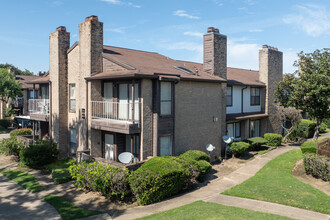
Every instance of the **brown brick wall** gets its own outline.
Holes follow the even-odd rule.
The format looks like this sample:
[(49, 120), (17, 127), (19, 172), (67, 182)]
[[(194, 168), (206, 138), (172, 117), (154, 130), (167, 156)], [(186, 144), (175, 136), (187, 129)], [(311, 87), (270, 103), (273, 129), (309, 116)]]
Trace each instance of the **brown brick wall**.
[(52, 108), (51, 112), (52, 114), (51, 121), (52, 133), (51, 135), (58, 144), (61, 155), (65, 156), (68, 152), (68, 145), (67, 147), (68, 139), (68, 129), (67, 125), (68, 117), (67, 92), (68, 94), (67, 85), (68, 79), (67, 72), (68, 70), (67, 51), (70, 45), (70, 33), (62, 30), (56, 30), (55, 32), (51, 33), (49, 37), (50, 41), (50, 49), (49, 53), (50, 65), (49, 74), (50, 80), (52, 84), (51, 91), (51, 98), (52, 96), (51, 104)]
[(152, 130), (153, 126), (152, 99), (152, 81), (149, 79), (143, 79), (141, 82), (141, 100), (142, 104), (141, 109), (142, 109), (141, 114), (141, 145), (140, 143), (142, 159), (146, 159), (148, 156), (152, 156), (152, 148), (153, 132)]
[(283, 53), (279, 51), (267, 48), (263, 48), (259, 50), (259, 77), (260, 81), (266, 83), (265, 107), (265, 112), (269, 114), (266, 131), (268, 132), (281, 134), (282, 129), (281, 125), (281, 121), (277, 118), (277, 111), (274, 102), (275, 96), (274, 98), (274, 93), (276, 89), (276, 82), (282, 81), (283, 73)]
[[(220, 157), (222, 142), (221, 136), (225, 135), (225, 107), (224, 92), (225, 86), (218, 83), (212, 83), (192, 82), (182, 81), (175, 85), (175, 156), (185, 151), (192, 149), (202, 150), (202, 151), (206, 152), (206, 145), (211, 144), (216, 147), (212, 155), (213, 160), (215, 155)], [(217, 117), (218, 121), (214, 122), (212, 117)]]

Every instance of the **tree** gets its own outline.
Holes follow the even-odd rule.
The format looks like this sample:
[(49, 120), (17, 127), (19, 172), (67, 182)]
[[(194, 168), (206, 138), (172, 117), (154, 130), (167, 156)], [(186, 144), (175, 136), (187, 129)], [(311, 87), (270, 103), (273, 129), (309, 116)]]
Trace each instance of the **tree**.
[(317, 140), (319, 133), (321, 124), (323, 119), (330, 117), (330, 74), (330, 49), (325, 48), (321, 50), (316, 50), (312, 53), (306, 53), (300, 52), (298, 55), (300, 61), (295, 61), (294, 65), (298, 67), (299, 71), (294, 74), (289, 74), (284, 76), (283, 80), (278, 83), (275, 93), (276, 102), (285, 107), (294, 107), (308, 113), (309, 116), (315, 119), (317, 123), (315, 129), (313, 140)]
[(13, 70), (16, 74), (17, 75), (33, 75), (33, 72), (30, 71), (26, 69), (24, 70), (22, 70), (18, 68), (11, 64), (5, 63), (7, 64), (0, 64), (0, 68), (9, 69), (9, 68), (13, 69)]
[(15, 81), (15, 79), (12, 73), (10, 73), (7, 69), (1, 68), (0, 69), (0, 100), (6, 103), (8, 103), (9, 99), (11, 98), (13, 99), (17, 97), (15, 96), (21, 96), (22, 94), (22, 90), (20, 85), (19, 82)]
[(286, 123), (281, 123), (282, 127), (285, 131), (284, 142), (287, 142), (287, 140), (290, 135), (294, 130), (295, 126), (299, 123), (302, 118), (301, 113), (301, 111), (293, 107), (286, 107), (278, 105), (277, 108), (277, 113), (280, 120)]

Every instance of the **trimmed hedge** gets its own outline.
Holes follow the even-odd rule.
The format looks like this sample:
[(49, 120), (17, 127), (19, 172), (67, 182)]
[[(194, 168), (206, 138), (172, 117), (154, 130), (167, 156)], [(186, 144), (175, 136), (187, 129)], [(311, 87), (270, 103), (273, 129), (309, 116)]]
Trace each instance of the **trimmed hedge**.
[(31, 135), (32, 133), (32, 129), (28, 128), (22, 128), (20, 129), (16, 129), (11, 131), (10, 133), (10, 137), (13, 137), (25, 135)]
[(321, 139), (319, 140), (305, 141), (301, 146), (301, 150), (303, 154), (312, 153), (316, 153), (317, 143), (325, 139)]
[(11, 120), (7, 119), (0, 119), (0, 127), (5, 128), (3, 129), (8, 129), (8, 127), (10, 127), (12, 123)]
[(330, 163), (330, 159), (326, 157), (320, 156), (316, 154), (312, 153), (309, 153), (304, 156), (304, 164), (305, 170), (307, 174), (310, 174), (317, 178), (320, 178), (325, 181), (330, 181), (330, 174), (329, 169)]
[(273, 133), (267, 133), (263, 135), (265, 136), (264, 137), (267, 141), (267, 145), (272, 146), (280, 146), (282, 141), (282, 135)]
[(256, 150), (260, 149), (261, 146), (267, 144), (268, 141), (264, 138), (260, 137), (255, 137), (247, 139), (250, 144), (250, 148)]
[[(305, 119), (301, 119), (300, 123), (296, 126), (290, 138), (293, 137), (298, 137), (307, 138), (305, 139), (311, 138), (314, 136), (316, 124), (316, 121), (313, 121)], [(326, 123), (322, 122), (321, 125), (320, 129), (320, 133), (324, 133), (326, 131), (327, 125)]]
[(212, 168), (212, 165), (208, 162), (204, 160), (201, 160), (197, 161), (197, 162), (199, 170), (199, 175), (197, 176), (197, 180), (200, 181), (204, 180), (204, 179), (206, 175), (206, 174), (210, 172)]
[(0, 153), (7, 154), (5, 155), (10, 155), (19, 156), (20, 152), (24, 147), (24, 145), (22, 141), (19, 141), (15, 138), (17, 137), (10, 137), (12, 138), (4, 139), (4, 140), (0, 142)]
[(69, 171), (71, 175), (73, 180), (73, 184), (78, 187), (93, 191), (101, 192), (102, 195), (109, 198), (123, 199), (132, 194), (129, 185), (129, 173), (127, 169), (123, 170), (122, 168), (103, 165), (101, 163), (97, 162), (84, 161), (80, 163), (69, 167)]
[(235, 157), (238, 157), (245, 151), (250, 147), (250, 144), (245, 142), (233, 142), (230, 147), (230, 149)]
[(59, 153), (58, 149), (57, 148), (57, 144), (55, 143), (51, 140), (38, 140), (36, 144), (32, 144), (28, 147), (21, 150), (19, 154), (20, 158), (20, 160), (22, 164), (32, 168), (39, 168), (43, 166), (44, 165), (51, 163), (55, 161)]
[(191, 150), (187, 151), (180, 155), (179, 157), (184, 159), (189, 158), (190, 158), (197, 161), (202, 160), (206, 160), (204, 161), (210, 162), (210, 156), (205, 153), (205, 152), (197, 150)]
[[(190, 183), (192, 177), (191, 170), (196, 171), (194, 160), (186, 160), (179, 158), (168, 156), (162, 157), (154, 157), (144, 163), (141, 167), (131, 174), (130, 179), (130, 185), (133, 192), (137, 199), (139, 205), (145, 205), (160, 201), (163, 199), (179, 193)], [(188, 170), (188, 166), (190, 166)]]

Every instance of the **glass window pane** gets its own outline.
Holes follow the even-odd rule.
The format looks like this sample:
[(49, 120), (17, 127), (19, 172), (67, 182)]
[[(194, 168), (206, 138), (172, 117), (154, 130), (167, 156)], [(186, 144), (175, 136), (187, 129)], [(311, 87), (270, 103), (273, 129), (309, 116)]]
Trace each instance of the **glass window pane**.
[(232, 93), (231, 95), (232, 91), (232, 87), (227, 87), (227, 96), (230, 95), (231, 97)]
[(231, 106), (232, 104), (232, 100), (231, 96), (228, 97), (227, 95), (226, 100), (226, 104), (227, 106)]
[(241, 136), (240, 133), (240, 123), (235, 123), (235, 137), (240, 137)]
[(162, 102), (161, 103), (161, 115), (171, 115), (171, 101), (164, 101)]
[(171, 154), (171, 136), (168, 136), (164, 137), (160, 137), (160, 156), (172, 155)]
[(161, 82), (161, 101), (167, 101), (171, 100), (171, 82)]
[(260, 94), (260, 88), (256, 88), (256, 96), (259, 96)]
[(108, 101), (112, 101), (113, 95), (113, 83), (104, 83), (104, 100)]
[(75, 85), (74, 84), (70, 84), (70, 99), (75, 99)]

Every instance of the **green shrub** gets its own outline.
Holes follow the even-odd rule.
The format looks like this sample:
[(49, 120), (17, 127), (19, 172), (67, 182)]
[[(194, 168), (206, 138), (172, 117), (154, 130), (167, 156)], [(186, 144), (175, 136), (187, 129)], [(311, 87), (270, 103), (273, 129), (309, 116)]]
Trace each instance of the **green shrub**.
[(60, 168), (58, 169), (53, 169), (51, 175), (52, 173), (52, 178), (55, 184), (60, 184), (68, 182), (72, 180), (72, 178), (68, 168)]
[(316, 153), (317, 143), (325, 139), (321, 139), (319, 140), (305, 141), (301, 146), (301, 150), (303, 154), (312, 153)]
[(273, 133), (267, 133), (263, 135), (265, 136), (264, 137), (267, 141), (267, 145), (272, 146), (280, 146), (282, 141), (282, 135)]
[(101, 194), (109, 198), (123, 199), (131, 194), (128, 178), (129, 174), (128, 170), (117, 167), (114, 167), (106, 165), (102, 165), (101, 163), (97, 162), (84, 161), (80, 163), (69, 167), (69, 171), (72, 177), (74, 185), (78, 187), (88, 189), (86, 190), (101, 192)]
[(241, 155), (242, 153), (248, 149), (250, 145), (248, 143), (242, 142), (233, 142), (230, 147), (230, 149), (235, 157), (237, 157)]
[(199, 170), (199, 175), (197, 176), (197, 180), (201, 181), (205, 179), (206, 174), (210, 172), (212, 168), (212, 165), (208, 162), (204, 160), (201, 160), (197, 161), (197, 162)]
[(322, 121), (320, 128), (320, 133), (325, 133), (327, 128), (327, 124), (323, 122)]
[(24, 145), (22, 141), (19, 141), (15, 138), (17, 137), (10, 137), (12, 138), (4, 139), (4, 140), (0, 142), (0, 153), (7, 154), (5, 155), (10, 155), (19, 156), (20, 151), (24, 148)]
[(19, 153), (21, 163), (26, 166), (33, 168), (40, 168), (46, 164), (47, 164), (51, 163), (55, 161), (59, 153), (58, 149), (57, 148), (57, 144), (55, 143), (51, 140), (38, 140), (36, 144), (32, 144), (28, 147), (21, 150), (20, 155)]
[(144, 205), (149, 204), (160, 201), (165, 198), (177, 194), (185, 188), (191, 179), (191, 174), (187, 168), (187, 164), (194, 160), (182, 160), (184, 159), (168, 156), (163, 157), (154, 157), (144, 163), (141, 167), (131, 174), (130, 179), (130, 185), (133, 192), (137, 199), (139, 205)]
[(252, 137), (254, 138), (249, 138), (248, 141), (250, 144), (250, 148), (254, 150), (256, 150), (260, 149), (261, 146), (267, 144), (268, 141), (265, 139), (261, 137)]
[(31, 135), (32, 133), (32, 129), (28, 128), (20, 128), (22, 129), (17, 129), (13, 130), (10, 132), (10, 136), (13, 137), (25, 135)]
[(210, 162), (210, 156), (205, 153), (205, 152), (197, 150), (191, 150), (187, 151), (180, 155), (179, 157), (184, 159), (186, 158), (190, 158), (197, 161), (202, 160), (206, 160), (204, 161)]
[(330, 128), (330, 118), (326, 118), (328, 119), (323, 119), (323, 123), (325, 124), (327, 128)]
[(307, 174), (311, 174), (315, 177), (320, 178), (325, 181), (330, 181), (330, 173), (329, 171), (330, 159), (326, 157), (320, 156), (316, 154), (312, 153), (310, 153), (305, 155), (304, 156), (304, 164), (305, 170)]
[(2, 127), (4, 129), (8, 129), (8, 127), (10, 127), (12, 123), (11, 120), (7, 119), (0, 119), (0, 127)]

